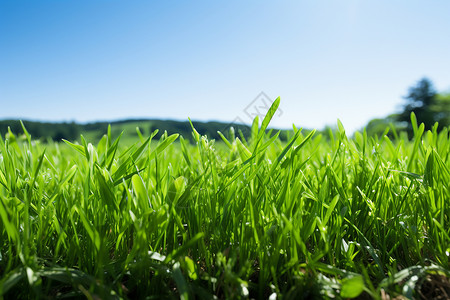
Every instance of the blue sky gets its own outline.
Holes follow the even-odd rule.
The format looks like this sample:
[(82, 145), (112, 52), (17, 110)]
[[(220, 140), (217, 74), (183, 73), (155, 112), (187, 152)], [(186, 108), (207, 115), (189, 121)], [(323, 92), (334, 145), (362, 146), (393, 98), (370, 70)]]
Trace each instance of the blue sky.
[(325, 125), (334, 125), (338, 117), (349, 132), (365, 125), (371, 118), (382, 117), (399, 110), (408, 88), (425, 76), (431, 79), (438, 91), (450, 90), (450, 32), (450, 1), (418, 1), (414, 0), (374, 1), (341, 0), (337, 1), (223, 1), (65, 0), (52, 1), (0, 0), (0, 119), (13, 118), (60, 121), (87, 121), (145, 117), (152, 118), (232, 121), (238, 118), (245, 122), (251, 122), (243, 111), (261, 91), (273, 99), (280, 95), (282, 114), (275, 117), (271, 126), (289, 128), (293, 122), (297, 126), (320, 129)]

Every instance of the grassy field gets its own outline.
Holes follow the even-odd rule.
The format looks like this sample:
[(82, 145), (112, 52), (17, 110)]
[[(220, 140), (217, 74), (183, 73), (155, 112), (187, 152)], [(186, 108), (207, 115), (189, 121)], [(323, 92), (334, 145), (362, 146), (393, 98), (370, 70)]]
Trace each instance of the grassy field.
[(164, 135), (157, 141), (152, 141), (152, 136), (140, 136), (140, 141), (132, 145), (112, 139), (109, 131), (95, 146), (87, 141), (43, 144), (26, 134), (21, 137), (10, 134), (0, 139), (0, 295), (6, 299), (21, 298), (155, 299), (166, 298), (213, 298), (306, 299), (327, 298), (392, 299), (396, 297), (436, 299), (450, 297), (450, 225), (450, 143), (448, 131), (426, 131), (412, 119), (415, 137), (410, 141), (405, 134), (394, 133), (395, 139), (368, 137), (363, 131), (348, 139), (340, 122), (337, 131), (326, 136), (312, 132), (306, 135), (295, 127), (287, 142), (281, 142), (276, 134), (265, 131), (279, 103), (278, 98), (261, 124), (255, 119), (250, 140), (245, 141), (227, 132), (221, 141), (208, 140), (193, 129), (194, 145), (177, 135)]

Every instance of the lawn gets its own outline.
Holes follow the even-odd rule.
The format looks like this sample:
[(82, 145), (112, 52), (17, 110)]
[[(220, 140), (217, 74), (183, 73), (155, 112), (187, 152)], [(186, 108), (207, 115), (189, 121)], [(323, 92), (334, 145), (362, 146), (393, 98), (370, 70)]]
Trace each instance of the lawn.
[(62, 298), (115, 299), (206, 298), (306, 299), (327, 298), (392, 299), (396, 297), (436, 299), (450, 297), (450, 190), (450, 141), (447, 129), (427, 131), (412, 118), (414, 137), (410, 140), (405, 133), (393, 132), (393, 138), (367, 136), (366, 132), (358, 132), (350, 139), (339, 121), (337, 130), (328, 134), (302, 134), (302, 130), (294, 127), (287, 142), (281, 142), (277, 133), (268, 131), (267, 127), (279, 104), (278, 98), (263, 120), (254, 119), (251, 137), (247, 141), (232, 131), (221, 133), (222, 140), (210, 140), (192, 128), (193, 143), (186, 137), (165, 134), (158, 140), (152, 140), (155, 134), (139, 134), (139, 141), (133, 144), (112, 138), (111, 129), (95, 145), (81, 137), (81, 143), (44, 143), (34, 139), (26, 132), (21, 136), (10, 133), (0, 140), (0, 296), (6, 298)]

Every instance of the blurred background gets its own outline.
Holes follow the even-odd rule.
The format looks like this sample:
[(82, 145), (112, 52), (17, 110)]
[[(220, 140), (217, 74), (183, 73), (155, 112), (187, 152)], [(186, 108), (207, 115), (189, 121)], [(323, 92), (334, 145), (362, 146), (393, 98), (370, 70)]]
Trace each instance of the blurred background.
[[(95, 128), (104, 131), (108, 123), (134, 125), (143, 123), (144, 133), (159, 127), (171, 131), (189, 130), (188, 117), (213, 133), (235, 123), (251, 124), (253, 116), (263, 115), (275, 97), (281, 96), (280, 110), (270, 125), (282, 129), (300, 127), (321, 129), (335, 126), (337, 119), (341, 120), (348, 133), (367, 127), (371, 132), (381, 133), (389, 124), (410, 131), (409, 120), (411, 111), (430, 129), (437, 120), (442, 128), (450, 123), (450, 41), (448, 37), (450, 25), (450, 2), (446, 1), (243, 1), (199, 1), (39, 0), (0, 0), (0, 131), (3, 136), (9, 126), (18, 132), (21, 126), (16, 120), (28, 120), (27, 127), (33, 129), (34, 136), (49, 135), (56, 139), (77, 137), (80, 131)], [(60, 122), (57, 127), (44, 122)], [(168, 123), (159, 120), (174, 120)]]

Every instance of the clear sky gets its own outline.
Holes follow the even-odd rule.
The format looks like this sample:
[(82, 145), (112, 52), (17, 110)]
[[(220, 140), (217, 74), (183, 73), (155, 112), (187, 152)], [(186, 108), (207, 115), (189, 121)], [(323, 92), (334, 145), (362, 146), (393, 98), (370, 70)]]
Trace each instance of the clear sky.
[(273, 99), (280, 95), (282, 114), (275, 117), (271, 126), (287, 128), (293, 125), (321, 129), (325, 124), (334, 125), (338, 117), (349, 132), (361, 127), (374, 117), (382, 117), (399, 110), (408, 88), (425, 76), (431, 79), (438, 91), (450, 90), (450, 1), (386, 0), (287, 1), (237, 0), (217, 1), (71, 0), (0, 0), (0, 119), (11, 118), (60, 121), (88, 121), (143, 117), (151, 118), (231, 121), (237, 119), (250, 123), (244, 111), (261, 91)]

